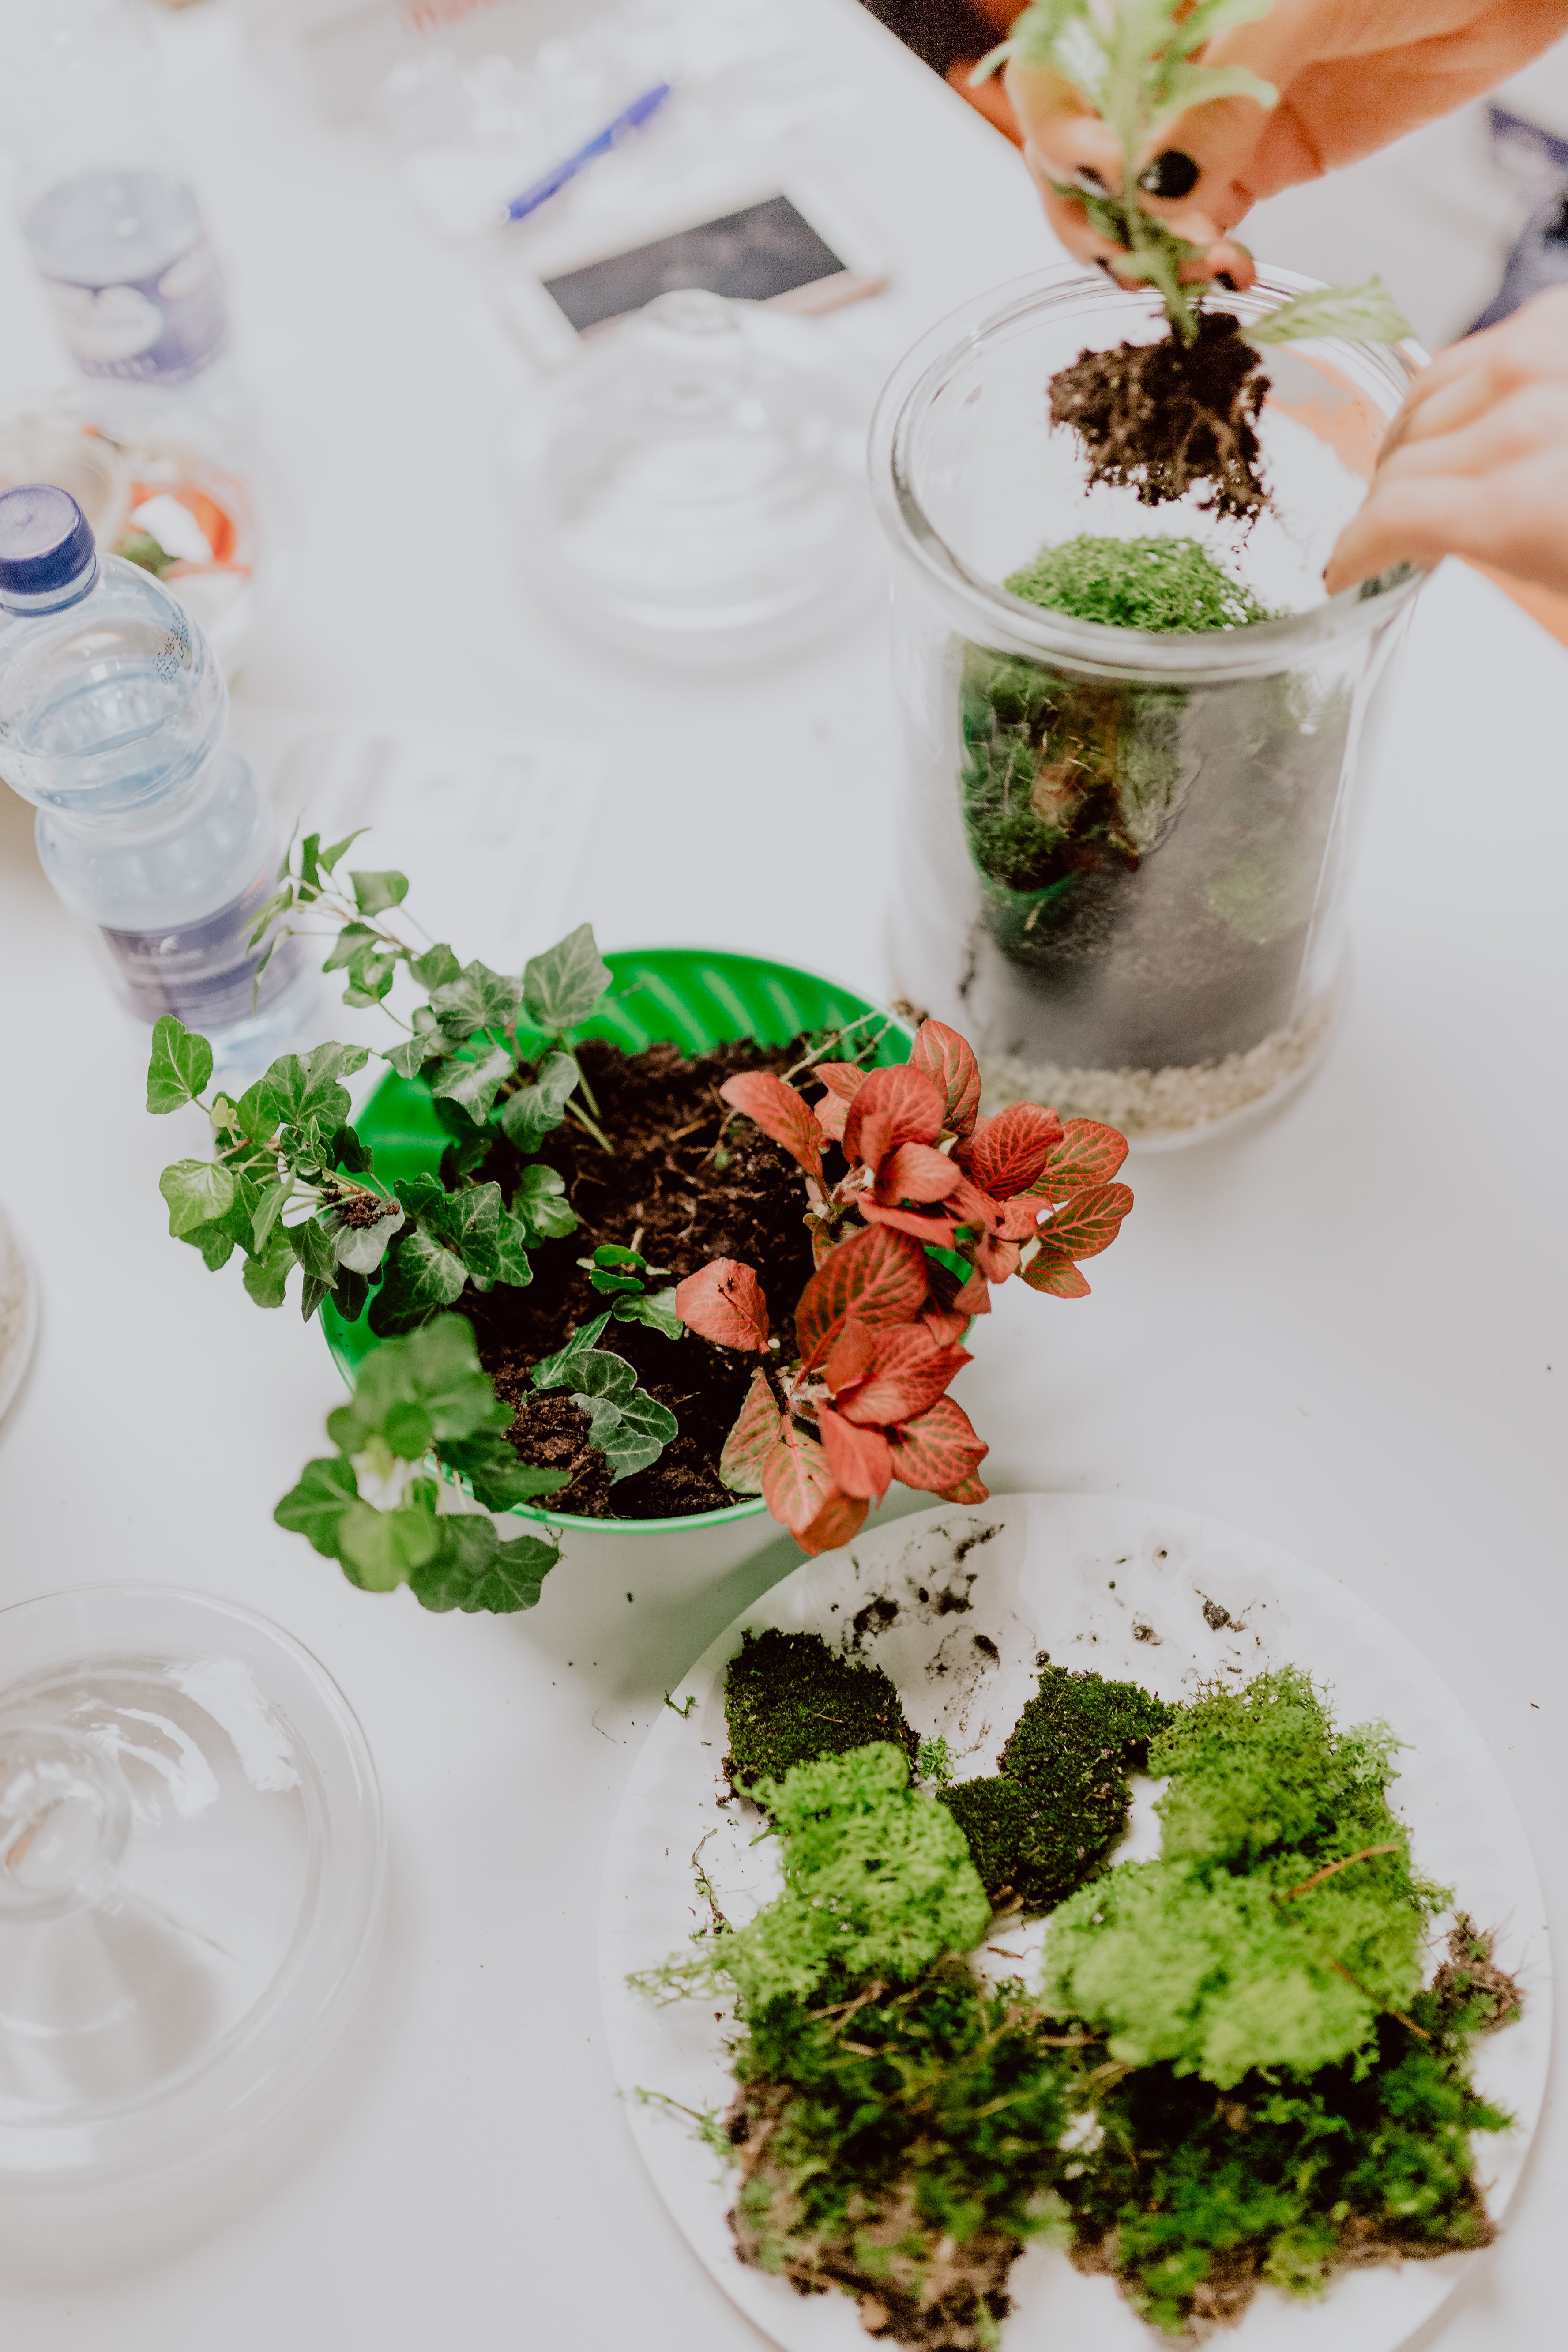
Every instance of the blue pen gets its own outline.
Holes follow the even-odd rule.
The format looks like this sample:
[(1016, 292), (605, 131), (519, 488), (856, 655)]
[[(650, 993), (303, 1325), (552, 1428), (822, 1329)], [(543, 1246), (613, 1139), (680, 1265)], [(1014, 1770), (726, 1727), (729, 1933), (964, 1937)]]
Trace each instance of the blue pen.
[(590, 162), (609, 152), (627, 135), (646, 122), (671, 94), (671, 86), (666, 81), (641, 94), (593, 139), (510, 202), (500, 216), (511, 222), (522, 220), (555, 194)]

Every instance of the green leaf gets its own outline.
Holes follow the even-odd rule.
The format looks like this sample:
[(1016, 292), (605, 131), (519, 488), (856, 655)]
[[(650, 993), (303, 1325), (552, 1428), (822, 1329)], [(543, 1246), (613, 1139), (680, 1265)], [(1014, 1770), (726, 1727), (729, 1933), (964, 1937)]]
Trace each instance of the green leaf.
[(1242, 66), (1213, 68), (1181, 62), (1172, 65), (1159, 80), (1163, 102), (1149, 123), (1149, 135), (1155, 136), (1179, 114), (1193, 107), (1226, 98), (1238, 96), (1250, 99), (1267, 111), (1278, 103), (1279, 94), (1276, 87)]
[(406, 1338), (387, 1340), (362, 1360), (352, 1401), (333, 1412), (327, 1423), (334, 1443), (346, 1454), (361, 1452), (377, 1436), (387, 1442), (387, 1431), (405, 1426), (395, 1418), (401, 1408), (415, 1403), (426, 1414), (435, 1443), (467, 1439), (485, 1431), (506, 1430), (514, 1417), (513, 1408), (500, 1400), (479, 1364), (472, 1328), (462, 1317), (443, 1314)]
[(356, 1323), (363, 1312), (369, 1289), (368, 1276), (355, 1269), (340, 1265), (331, 1296), (337, 1310), (346, 1323)]
[(596, 1269), (590, 1276), (591, 1287), (602, 1294), (618, 1294), (641, 1297), (644, 1286), (637, 1277)]
[(488, 1431), (469, 1439), (443, 1441), (438, 1450), (442, 1462), (468, 1479), (478, 1500), (490, 1509), (504, 1510), (556, 1491), (571, 1482), (567, 1473), (541, 1469), (523, 1462), (504, 1435)]
[(461, 970), (458, 961), (449, 945), (438, 943), (417, 958), (411, 960), (410, 968), (413, 976), (429, 990), (447, 984), (459, 977)]
[(389, 993), (395, 980), (399, 957), (397, 951), (377, 948), (361, 950), (348, 968), (348, 983), (342, 1001), (353, 1009), (377, 1005)]
[(1354, 287), (1314, 289), (1293, 299), (1254, 325), (1245, 325), (1241, 332), (1253, 345), (1265, 347), (1294, 340), (1326, 337), (1363, 342), (1395, 342), (1413, 334), (1414, 330), (1376, 277)]
[(338, 1267), (365, 1276), (376, 1270), (392, 1241), (405, 1223), (405, 1213), (395, 1202), (385, 1201), (383, 1213), (371, 1224), (349, 1224), (343, 1221), (341, 1208), (334, 1213), (329, 1228)]
[(516, 1287), (527, 1286), (532, 1280), (532, 1270), (527, 1249), (530, 1234), (527, 1225), (510, 1213), (503, 1213), (498, 1223), (495, 1256), (495, 1282)]
[(328, 1139), (348, 1120), (352, 1107), (348, 1092), (339, 1080), (360, 1070), (370, 1057), (367, 1048), (326, 1041), (306, 1056), (288, 1055), (275, 1061), (258, 1082), (241, 1097), (237, 1111), (246, 1133), (265, 1141), (277, 1128), (317, 1126)]
[(441, 1181), (453, 1184), (488, 1158), (494, 1137), (487, 1125), (476, 1125), (468, 1112), (458, 1104), (432, 1096), (431, 1107), (449, 1139), (440, 1165)]
[(200, 1225), (178, 1237), (199, 1250), (208, 1271), (218, 1271), (227, 1261), (237, 1244), (223, 1221)]
[(380, 1336), (413, 1331), (440, 1309), (455, 1303), (468, 1284), (468, 1272), (460, 1258), (417, 1227), (405, 1235), (388, 1259), (388, 1271), (371, 1309), (371, 1328)]
[(584, 1369), (596, 1374), (598, 1365), (619, 1367), (616, 1374), (595, 1377), (590, 1386), (574, 1393), (573, 1400), (590, 1412), (589, 1441), (603, 1451), (610, 1468), (612, 1485), (652, 1465), (679, 1428), (676, 1416), (637, 1386), (633, 1368), (612, 1355), (604, 1352), (587, 1359)]
[(533, 1365), (530, 1376), (531, 1384), (540, 1391), (575, 1384), (580, 1360), (591, 1352), (611, 1319), (606, 1312), (581, 1328), (562, 1349)]
[(477, 960), (463, 968), (457, 977), (433, 989), (430, 1003), (447, 1033), (463, 1039), (476, 1031), (495, 1028), (510, 1030), (516, 1024), (522, 984), (515, 978), (497, 973)]
[(557, 1171), (540, 1162), (524, 1168), (510, 1203), (511, 1214), (527, 1228), (528, 1237), (533, 1242), (563, 1236), (575, 1230), (579, 1221), (565, 1196), (564, 1180)]
[(247, 938), (247, 947), (254, 948), (280, 914), (289, 910), (295, 902), (292, 884), (286, 886), (266, 901), (257, 913)]
[(222, 1217), (235, 1198), (235, 1179), (226, 1167), (190, 1158), (173, 1164), (162, 1172), (158, 1185), (170, 1212), (170, 1234), (178, 1238), (203, 1224)]
[(323, 972), (352, 967), (357, 959), (368, 950), (374, 950), (379, 936), (373, 927), (363, 923), (350, 921), (340, 929), (336, 941), (321, 967)]
[(381, 1049), (381, 1056), (403, 1077), (412, 1079), (427, 1062), (445, 1054), (449, 1049), (441, 1037), (416, 1034), (391, 1050)]
[(325, 1288), (330, 1288), (336, 1276), (337, 1264), (334, 1238), (319, 1218), (313, 1215), (286, 1230), (289, 1244), (304, 1270)]
[(517, 1065), (509, 1046), (494, 1044), (476, 1062), (454, 1057), (430, 1084), (432, 1096), (461, 1104), (477, 1124), (485, 1123), (501, 1082), (513, 1074)]
[(207, 1040), (187, 1029), (174, 1015), (165, 1013), (154, 1024), (146, 1090), (147, 1110), (157, 1116), (174, 1111), (202, 1095), (212, 1075), (213, 1052)]
[(534, 1606), (540, 1599), (542, 1580), (560, 1558), (559, 1546), (531, 1536), (502, 1542), (491, 1520), (474, 1515), (447, 1515), (437, 1522), (441, 1541), (436, 1557), (409, 1576), (411, 1589), (422, 1606), (437, 1612), (458, 1608), (467, 1612), (507, 1613)]
[(547, 1055), (538, 1067), (535, 1079), (516, 1090), (503, 1103), (500, 1116), (502, 1130), (521, 1154), (536, 1151), (545, 1134), (561, 1125), (567, 1103), (578, 1084), (579, 1072), (574, 1056), (559, 1053)]
[(589, 1018), (611, 985), (612, 974), (599, 955), (591, 925), (584, 923), (557, 944), (527, 962), (522, 982), (523, 999), (531, 1020), (544, 1033), (559, 1035)]
[(334, 1166), (354, 1175), (372, 1172), (374, 1166), (374, 1154), (371, 1149), (363, 1144), (353, 1126), (343, 1126), (332, 1139), (332, 1161)]
[(256, 1254), (265, 1253), (280, 1213), (294, 1190), (293, 1183), (277, 1181), (263, 1188), (251, 1217), (249, 1247)]
[(614, 1318), (623, 1321), (637, 1321), (672, 1339), (680, 1339), (685, 1328), (675, 1307), (675, 1288), (671, 1286), (655, 1293), (617, 1298), (612, 1308)]
[(371, 828), (362, 827), (356, 829), (327, 850), (320, 853), (319, 863), (321, 869), (330, 874), (334, 870), (340, 859), (358, 838), (362, 837)]
[(278, 1503), (273, 1515), (275, 1521), (287, 1529), (305, 1534), (317, 1552), (332, 1559), (339, 1556), (339, 1528), (345, 1509), (358, 1499), (357, 1481), (352, 1465), (342, 1454), (312, 1460), (306, 1465), (299, 1483)]
[(247, 1293), (258, 1306), (269, 1309), (280, 1307), (284, 1301), (288, 1276), (295, 1261), (290, 1248), (274, 1252), (270, 1249), (266, 1255), (248, 1257), (242, 1271), (242, 1280)]
[(427, 1173), (398, 1181), (397, 1193), (405, 1210), (436, 1240), (460, 1258), (476, 1287), (488, 1292), (496, 1277), (500, 1222), (502, 1213), (500, 1184), (467, 1185), (450, 1193)]
[(440, 1523), (432, 1510), (405, 1503), (391, 1510), (379, 1510), (362, 1499), (349, 1506), (340, 1520), (337, 1534), (340, 1559), (353, 1581), (372, 1591), (391, 1591), (436, 1557), (441, 1547)]
[(405, 899), (409, 887), (408, 878), (400, 872), (389, 869), (376, 872), (351, 871), (349, 877), (359, 913), (363, 916), (372, 915), (397, 906)]

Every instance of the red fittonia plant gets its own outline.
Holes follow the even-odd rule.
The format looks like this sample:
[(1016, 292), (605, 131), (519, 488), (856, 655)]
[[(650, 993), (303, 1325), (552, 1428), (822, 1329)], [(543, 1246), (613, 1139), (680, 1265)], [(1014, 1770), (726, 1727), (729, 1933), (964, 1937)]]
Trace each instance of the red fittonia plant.
[[(723, 1481), (737, 1492), (759, 1494), (809, 1553), (849, 1540), (894, 1479), (959, 1503), (986, 1498), (978, 1468), (988, 1449), (946, 1390), (970, 1356), (960, 1342), (972, 1317), (990, 1311), (990, 1286), (1016, 1275), (1031, 1287), (1069, 1298), (1089, 1292), (1078, 1263), (1110, 1245), (1133, 1196), (1115, 1177), (1129, 1147), (1114, 1129), (1024, 1103), (979, 1121), (980, 1073), (969, 1044), (942, 1023), (924, 1022), (906, 1065), (868, 1070), (847, 1062), (819, 1062), (810, 1073), (827, 1091), (815, 1108), (778, 1076), (754, 1071), (729, 1078), (721, 1095), (798, 1161), (805, 1177), (816, 1265), (795, 1310), (793, 1356), (773, 1333), (756, 1272), (736, 1260), (716, 1259), (679, 1285), (674, 1304), (684, 1324), (711, 1341), (763, 1357), (720, 1461)], [(830, 1184), (823, 1165), (827, 1145), (840, 1144), (847, 1171)], [(964, 1261), (963, 1276), (930, 1253), (935, 1248)]]

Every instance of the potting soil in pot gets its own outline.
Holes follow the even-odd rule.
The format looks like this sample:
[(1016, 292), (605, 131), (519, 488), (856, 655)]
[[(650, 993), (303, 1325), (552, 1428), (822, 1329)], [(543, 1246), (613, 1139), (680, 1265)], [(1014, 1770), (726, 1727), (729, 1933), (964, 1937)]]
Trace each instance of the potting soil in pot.
[[(605, 1454), (588, 1444), (589, 1416), (564, 1391), (535, 1390), (529, 1370), (611, 1304), (577, 1262), (605, 1242), (635, 1248), (675, 1282), (719, 1255), (743, 1260), (760, 1275), (774, 1328), (786, 1328), (813, 1265), (799, 1168), (748, 1120), (728, 1111), (717, 1092), (726, 1076), (744, 1069), (790, 1070), (807, 1050), (805, 1040), (773, 1049), (742, 1039), (688, 1058), (674, 1045), (656, 1044), (631, 1056), (597, 1041), (575, 1048), (615, 1152), (611, 1156), (570, 1118), (529, 1156), (558, 1171), (579, 1222), (576, 1231), (534, 1247), (530, 1286), (466, 1294), (460, 1307), (474, 1327), (481, 1363), (518, 1416), (509, 1434), (526, 1462), (571, 1474), (572, 1484), (549, 1497), (552, 1514), (637, 1519), (689, 1516), (742, 1501), (718, 1478), (717, 1457), (740, 1410), (757, 1360), (685, 1333), (674, 1340), (640, 1322), (611, 1320), (599, 1344), (631, 1363), (645, 1391), (676, 1415), (679, 1430), (651, 1467), (612, 1484)], [(524, 1163), (510, 1143), (499, 1139), (478, 1174), (511, 1194)]]
[[(1097, 677), (971, 644), (962, 649), (962, 815), (983, 899), (965, 996), (991, 1048), (984, 1066), (991, 1101), (1035, 1097), (1139, 1135), (1177, 1132), (1224, 1119), (1308, 1063), (1328, 1024), (1329, 1004), (1302, 997), (1313, 911), (1331, 842), (1351, 722), (1351, 693), (1286, 673), (1187, 687)], [(1047, 550), (1004, 583), (1012, 593), (1080, 619), (1161, 633), (1238, 630), (1278, 617), (1190, 538), (1080, 539)]]

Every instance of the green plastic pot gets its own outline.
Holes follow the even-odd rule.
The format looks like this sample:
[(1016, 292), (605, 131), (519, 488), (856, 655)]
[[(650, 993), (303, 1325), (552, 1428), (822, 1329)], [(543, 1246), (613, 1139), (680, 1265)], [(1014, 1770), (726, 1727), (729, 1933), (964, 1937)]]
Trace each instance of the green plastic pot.
[[(576, 1034), (606, 1040), (633, 1054), (656, 1042), (669, 1042), (692, 1054), (744, 1036), (769, 1046), (880, 1012), (873, 1003), (836, 981), (784, 962), (722, 950), (651, 948), (621, 950), (605, 955), (616, 986), (605, 1010)], [(750, 1497), (716, 1510), (671, 1517), (616, 1520), (553, 1513), (542, 1505), (515, 1505), (510, 1516), (543, 1524), (565, 1536), (575, 1552), (590, 1538), (677, 1538), (714, 1562), (731, 1567), (772, 1538), (773, 1522), (748, 1528), (746, 1523), (765, 1520), (762, 1497)], [(384, 1181), (437, 1171), (447, 1140), (424, 1087), (388, 1073), (354, 1124), (359, 1136), (374, 1150), (376, 1176)], [(357, 1366), (378, 1342), (363, 1316), (349, 1325), (327, 1300), (321, 1309), (328, 1347), (352, 1388)], [(914, 1032), (894, 1015), (882, 1014), (889, 1024), (878, 1045), (873, 1066), (907, 1061)], [(524, 1052), (547, 1041), (521, 1026), (517, 1037)]]

